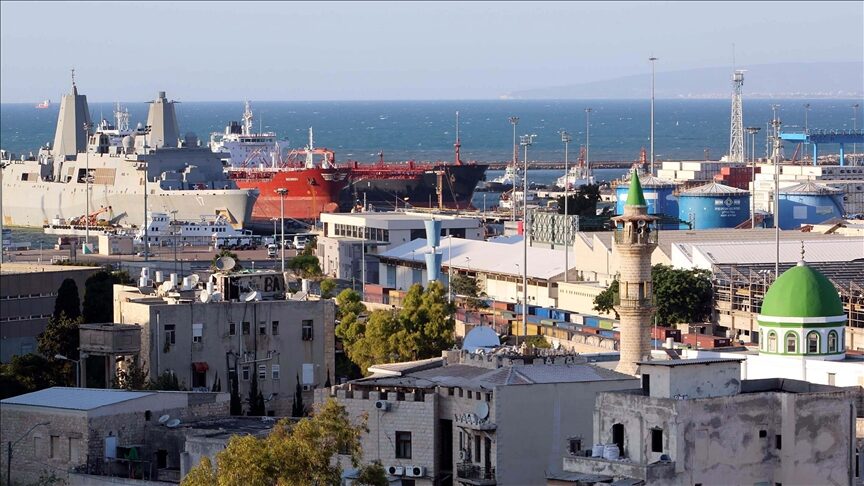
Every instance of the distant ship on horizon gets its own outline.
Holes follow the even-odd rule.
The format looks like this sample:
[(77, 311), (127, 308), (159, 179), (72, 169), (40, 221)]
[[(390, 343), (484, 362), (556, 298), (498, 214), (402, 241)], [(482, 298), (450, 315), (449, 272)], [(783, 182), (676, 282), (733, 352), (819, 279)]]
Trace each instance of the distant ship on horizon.
[(36, 109), (46, 109), (50, 107), (51, 103), (50, 99), (45, 99), (40, 103), (36, 105), (35, 106)]

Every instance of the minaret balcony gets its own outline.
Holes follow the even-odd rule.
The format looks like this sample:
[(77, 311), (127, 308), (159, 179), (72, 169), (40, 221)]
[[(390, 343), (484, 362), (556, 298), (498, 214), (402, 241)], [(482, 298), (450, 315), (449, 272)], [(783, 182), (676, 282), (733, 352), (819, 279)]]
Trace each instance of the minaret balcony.
[(649, 308), (655, 306), (655, 301), (653, 295), (648, 297), (642, 296), (623, 296), (619, 293), (615, 293), (613, 296), (613, 306), (618, 307), (644, 307)]
[(622, 245), (657, 245), (658, 241), (658, 233), (655, 228), (650, 228), (647, 226), (640, 228), (629, 228), (627, 227), (614, 230), (613, 235), (615, 244)]

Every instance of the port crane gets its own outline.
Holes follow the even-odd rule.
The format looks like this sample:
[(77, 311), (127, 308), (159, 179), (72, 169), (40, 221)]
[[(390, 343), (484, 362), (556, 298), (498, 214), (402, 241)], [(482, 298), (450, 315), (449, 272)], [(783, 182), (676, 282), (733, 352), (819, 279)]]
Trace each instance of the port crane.
[(87, 215), (86, 214), (73, 219), (70, 222), (70, 226), (78, 226), (85, 225), (85, 223), (89, 223), (89, 225), (98, 225), (99, 223), (97, 217), (102, 214), (108, 212), (112, 212), (112, 206), (102, 206), (97, 210)]

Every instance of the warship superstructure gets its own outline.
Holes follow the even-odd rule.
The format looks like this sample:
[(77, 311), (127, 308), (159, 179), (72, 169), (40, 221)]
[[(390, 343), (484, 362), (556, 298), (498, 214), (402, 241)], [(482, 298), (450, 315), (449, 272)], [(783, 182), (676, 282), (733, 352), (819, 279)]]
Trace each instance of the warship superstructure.
[(103, 206), (112, 209), (101, 217), (113, 224), (142, 226), (146, 212), (168, 213), (178, 220), (199, 220), (203, 217), (222, 217), (238, 229), (249, 221), (259, 191), (252, 189), (241, 189), (225, 175), (219, 157), (206, 147), (201, 147), (194, 134), (188, 134), (181, 140), (174, 105), (161, 91), (151, 103), (146, 126), (139, 126), (133, 130), (121, 126), (113, 127), (104, 122), (97, 126), (92, 125), (85, 95), (79, 94), (73, 78), (71, 93), (62, 97), (54, 142), (40, 149), (37, 156), (16, 158), (2, 151), (2, 223), (13, 226), (41, 227), (52, 220), (77, 218)]

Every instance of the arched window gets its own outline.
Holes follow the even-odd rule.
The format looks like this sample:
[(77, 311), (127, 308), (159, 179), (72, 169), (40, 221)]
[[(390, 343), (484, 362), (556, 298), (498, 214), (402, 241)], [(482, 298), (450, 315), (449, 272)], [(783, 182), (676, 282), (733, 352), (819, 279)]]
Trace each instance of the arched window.
[(828, 353), (836, 353), (838, 350), (838, 336), (836, 331), (831, 330), (828, 335)]
[(793, 332), (788, 332), (785, 337), (786, 349), (786, 353), (797, 353), (797, 337)]
[(819, 339), (819, 334), (815, 331), (811, 331), (807, 336), (807, 354), (816, 354), (820, 352)]
[(771, 352), (776, 352), (777, 350), (777, 337), (775, 331), (770, 331), (768, 337), (768, 351)]

